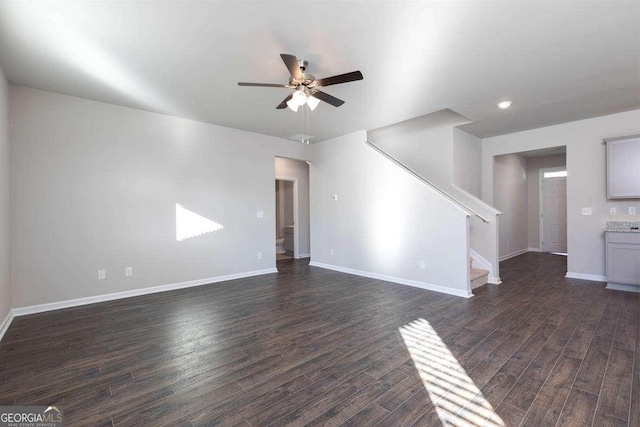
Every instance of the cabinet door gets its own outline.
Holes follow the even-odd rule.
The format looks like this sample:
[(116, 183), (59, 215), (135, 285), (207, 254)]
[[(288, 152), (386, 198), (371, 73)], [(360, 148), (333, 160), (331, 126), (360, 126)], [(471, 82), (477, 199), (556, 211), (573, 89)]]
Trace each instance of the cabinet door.
[(609, 199), (628, 198), (640, 198), (640, 156), (640, 137), (636, 136), (635, 137), (619, 138), (607, 140), (607, 195)]
[(640, 284), (640, 245), (625, 244), (619, 243), (609, 243), (607, 246), (607, 278), (609, 282), (629, 284)]

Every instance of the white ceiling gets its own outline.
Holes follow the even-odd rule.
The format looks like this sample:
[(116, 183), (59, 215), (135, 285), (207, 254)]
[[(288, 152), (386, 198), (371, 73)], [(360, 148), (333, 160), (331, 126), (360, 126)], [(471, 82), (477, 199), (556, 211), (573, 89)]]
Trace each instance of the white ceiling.
[[(640, 2), (594, 1), (518, 2), (297, 2), (50, 2), (0, 2), (0, 65), (11, 83), (283, 137), (298, 133), (314, 134), (315, 142), (357, 130), (376, 128), (449, 107), (474, 121), (463, 129), (483, 137), (640, 108)], [(309, 60), (309, 71), (319, 78), (361, 69), (365, 80), (326, 88), (326, 92), (347, 101), (339, 109), (323, 103), (309, 115), (308, 128), (302, 128), (302, 114), (274, 108), (288, 93), (285, 89), (238, 87), (236, 81), (286, 83), (289, 75), (278, 54), (290, 53)], [(509, 110), (499, 110), (495, 103), (508, 98), (514, 102)]]

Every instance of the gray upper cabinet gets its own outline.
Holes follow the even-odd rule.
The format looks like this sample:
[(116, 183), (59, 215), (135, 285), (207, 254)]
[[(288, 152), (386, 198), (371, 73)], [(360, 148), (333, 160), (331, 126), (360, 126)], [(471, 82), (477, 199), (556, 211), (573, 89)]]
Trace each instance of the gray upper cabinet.
[(607, 197), (610, 199), (621, 199), (640, 198), (640, 135), (630, 136), (606, 139), (605, 141), (607, 148)]

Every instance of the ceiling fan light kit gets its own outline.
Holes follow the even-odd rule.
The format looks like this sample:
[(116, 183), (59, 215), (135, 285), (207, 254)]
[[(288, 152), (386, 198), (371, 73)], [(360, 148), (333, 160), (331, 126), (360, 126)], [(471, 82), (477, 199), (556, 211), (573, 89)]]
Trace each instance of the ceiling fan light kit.
[(341, 106), (345, 102), (339, 99), (317, 89), (321, 87), (355, 81), (364, 79), (360, 71), (355, 71), (318, 80), (315, 76), (304, 72), (309, 64), (306, 60), (298, 60), (296, 56), (288, 54), (280, 54), (290, 74), (289, 83), (285, 85), (279, 84), (253, 83), (239, 82), (238, 86), (267, 87), (273, 87), (295, 89), (295, 91), (285, 98), (276, 108), (281, 109), (288, 107), (293, 111), (297, 113), (298, 108), (307, 104), (311, 111), (315, 110), (321, 100), (337, 107)]

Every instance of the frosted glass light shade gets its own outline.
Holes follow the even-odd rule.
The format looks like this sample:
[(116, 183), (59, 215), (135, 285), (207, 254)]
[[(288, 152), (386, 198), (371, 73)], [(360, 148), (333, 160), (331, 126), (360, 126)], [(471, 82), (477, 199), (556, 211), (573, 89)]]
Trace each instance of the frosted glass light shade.
[(287, 105), (292, 111), (297, 112), (299, 106), (295, 98), (293, 98), (288, 101), (287, 100)]
[(312, 96), (309, 96), (307, 100), (307, 104), (312, 112), (313, 112), (320, 102), (320, 100)]

